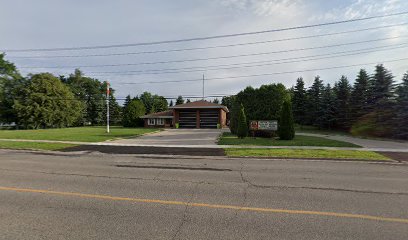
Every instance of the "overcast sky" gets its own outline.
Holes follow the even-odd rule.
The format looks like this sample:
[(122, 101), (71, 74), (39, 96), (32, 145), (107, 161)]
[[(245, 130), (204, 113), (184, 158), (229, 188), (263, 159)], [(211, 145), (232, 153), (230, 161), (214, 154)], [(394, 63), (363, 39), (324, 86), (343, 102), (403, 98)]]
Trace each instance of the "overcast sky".
[[(385, 61), (408, 57), (408, 24), (373, 30), (319, 37), (227, 47), (173, 52), (149, 53), (113, 56), (83, 57), (84, 55), (149, 52), (175, 49), (198, 48), (292, 38), (408, 23), (408, 14), (399, 16), (304, 29), (237, 37), (146, 46), (85, 50), (34, 52), (6, 52), (8, 60), (13, 61), (24, 75), (31, 72), (49, 72), (59, 75), (72, 73), (77, 66), (120, 64), (135, 64), (126, 66), (84, 67), (79, 68), (87, 75), (110, 81), (119, 98), (148, 91), (170, 97), (181, 95), (202, 95), (202, 81), (164, 83), (124, 84), (128, 83), (199, 79), (205, 74), (205, 79), (224, 78), (205, 81), (205, 95), (234, 94), (250, 85), (258, 88), (261, 84), (282, 83), (288, 87), (294, 84), (297, 77), (302, 76), (308, 87), (317, 74), (327, 83), (333, 84), (344, 73), (352, 83), (360, 67), (372, 72), (375, 64), (335, 69), (241, 78), (232, 78), (237, 76), (296, 71), (368, 63), (381, 63)], [(35, 0), (0, 0), (0, 50), (75, 47), (146, 42), (199, 37), (266, 30), (328, 22), (408, 11), (408, 0), (320, 0), (179, 0), (170, 1), (148, 0), (144, 1), (130, 0)], [(399, 81), (408, 69), (408, 60), (384, 63)], [(319, 59), (310, 60), (310, 56), (362, 49), (369, 49), (363, 53)], [(377, 39), (378, 41), (315, 49), (318, 47)], [(154, 74), (161, 69), (180, 69), (174, 73)], [(282, 53), (269, 53), (284, 50), (292, 50), (301, 48), (316, 48), (307, 50), (299, 50)], [(82, 57), (47, 58), (43, 56), (78, 56)], [(262, 53), (254, 56), (228, 57), (235, 55), (244, 55)], [(198, 59), (224, 57), (228, 58), (205, 60)], [(46, 68), (55, 66), (63, 68)]]

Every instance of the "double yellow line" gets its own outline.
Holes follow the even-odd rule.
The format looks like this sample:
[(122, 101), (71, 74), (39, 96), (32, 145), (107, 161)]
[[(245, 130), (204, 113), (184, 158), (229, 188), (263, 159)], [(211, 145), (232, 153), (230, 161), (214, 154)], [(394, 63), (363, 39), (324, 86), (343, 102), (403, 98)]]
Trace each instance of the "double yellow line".
[(258, 212), (271, 213), (292, 214), (299, 215), (311, 215), (324, 216), (337, 217), (358, 219), (379, 221), (388, 222), (401, 223), (408, 224), (408, 219), (383, 217), (369, 215), (342, 213), (313, 211), (295, 210), (264, 208), (249, 207), (229, 205), (224, 205), (201, 203), (194, 203), (178, 201), (172, 201), (153, 199), (132, 198), (122, 197), (118, 197), (106, 195), (85, 194), (81, 193), (52, 191), (36, 189), (31, 189), (8, 187), (0, 187), (0, 191), (9, 191), (31, 193), (37, 193), (54, 195), (75, 197), (96, 199), (118, 201), (124, 201), (142, 203), (150, 203), (166, 205), (180, 205), (184, 206), (197, 207), (217, 209), (226, 209), (242, 211)]

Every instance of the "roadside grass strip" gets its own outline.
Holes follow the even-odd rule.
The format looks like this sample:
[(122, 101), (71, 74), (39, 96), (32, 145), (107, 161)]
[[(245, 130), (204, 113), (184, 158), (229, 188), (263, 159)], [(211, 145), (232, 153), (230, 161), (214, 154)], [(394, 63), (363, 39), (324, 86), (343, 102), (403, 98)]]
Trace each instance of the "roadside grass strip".
[(46, 140), (67, 141), (90, 142), (99, 142), (119, 138), (136, 137), (144, 134), (158, 131), (158, 129), (144, 128), (126, 128), (115, 126), (111, 127), (110, 133), (106, 133), (106, 128), (101, 126), (99, 127), (85, 127), (65, 128), (49, 129), (27, 130), (0, 130), (0, 139), (14, 139), (37, 140)]
[(270, 138), (261, 138), (259, 137), (255, 138), (249, 137), (242, 139), (237, 138), (236, 135), (229, 133), (223, 133), (218, 142), (219, 145), (236, 145), (259, 146), (314, 146), (337, 147), (361, 147), (361, 146), (346, 142), (334, 140), (318, 137), (312, 136), (308, 136), (296, 135), (293, 140), (281, 140)]
[(386, 161), (391, 159), (385, 156), (375, 152), (369, 151), (347, 150), (337, 150), (315, 149), (267, 149), (245, 148), (238, 149), (236, 148), (224, 148), (225, 152), (227, 156), (236, 157), (270, 157), (293, 158), (305, 158), (328, 159), (346, 159), (369, 160), (377, 160)]
[(155, 199), (134, 198), (103, 195), (90, 194), (70, 192), (63, 192), (46, 190), (36, 189), (29, 189), (9, 187), (4, 187), (0, 186), (0, 191), (10, 191), (24, 193), (34, 193), (68, 197), (72, 197), (113, 201), (122, 201), (147, 204), (168, 205), (173, 205), (194, 207), (201, 208), (218, 209), (253, 212), (256, 213), (267, 213), (295, 215), (303, 215), (344, 218), (376, 221), (381, 222), (388, 222), (404, 224), (408, 224), (408, 219), (378, 216), (361, 214), (330, 212), (303, 210), (281, 209), (265, 208), (230, 205), (226, 205), (201, 203), (174, 201)]
[(34, 142), (28, 142), (8, 141), (0, 141), (0, 148), (6, 149), (10, 149), (31, 150), (47, 150), (54, 151), (61, 150), (65, 148), (77, 146), (78, 145), (63, 143), (54, 143)]

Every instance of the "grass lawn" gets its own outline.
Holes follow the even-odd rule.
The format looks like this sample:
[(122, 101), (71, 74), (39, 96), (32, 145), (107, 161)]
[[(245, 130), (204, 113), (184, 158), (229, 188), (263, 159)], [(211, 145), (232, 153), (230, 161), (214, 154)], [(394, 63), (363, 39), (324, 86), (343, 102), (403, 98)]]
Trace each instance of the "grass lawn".
[(105, 127), (77, 127), (75, 128), (44, 129), (36, 130), (0, 130), (0, 139), (18, 139), (41, 140), (51, 140), (68, 141), (91, 142), (99, 142), (119, 138), (134, 137), (146, 133), (157, 131), (159, 129), (143, 128), (131, 128), (115, 127), (111, 127), (109, 134), (105, 132)]
[(249, 157), (271, 157), (294, 158), (317, 158), (340, 159), (351, 159), (374, 160), (390, 160), (390, 158), (377, 153), (368, 151), (348, 150), (325, 150), (293, 149), (231, 149), (224, 149), (227, 156), (242, 157), (248, 156)]
[(45, 150), (61, 150), (65, 148), (70, 147), (77, 146), (72, 144), (58, 143), (52, 143), (32, 142), (25, 142), (5, 141), (0, 141), (0, 148), (15, 149), (24, 149)]
[(349, 132), (338, 130), (318, 129), (317, 127), (313, 126), (303, 125), (304, 126), (298, 125), (296, 125), (295, 128), (296, 132), (309, 133), (319, 134), (330, 135), (340, 135), (351, 136), (351, 134)]
[(297, 136), (292, 140), (278, 140), (270, 138), (256, 138), (248, 137), (244, 139), (239, 139), (234, 135), (230, 133), (223, 133), (218, 143), (220, 145), (238, 145), (261, 146), (316, 146), (339, 147), (362, 147), (351, 143), (334, 140), (317, 137), (309, 136), (300, 136), (302, 135)]

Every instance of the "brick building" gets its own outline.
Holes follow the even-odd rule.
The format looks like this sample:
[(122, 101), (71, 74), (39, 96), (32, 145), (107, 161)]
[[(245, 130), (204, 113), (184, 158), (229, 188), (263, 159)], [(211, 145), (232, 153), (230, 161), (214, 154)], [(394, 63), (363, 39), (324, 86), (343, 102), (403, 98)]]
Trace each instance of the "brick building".
[(146, 115), (141, 117), (144, 121), (144, 127), (162, 127), (169, 128), (167, 127), (190, 128), (221, 128), (227, 126), (227, 118), (228, 108), (222, 105), (205, 101), (201, 99), (200, 101), (192, 102), (173, 106), (169, 108), (171, 110)]

